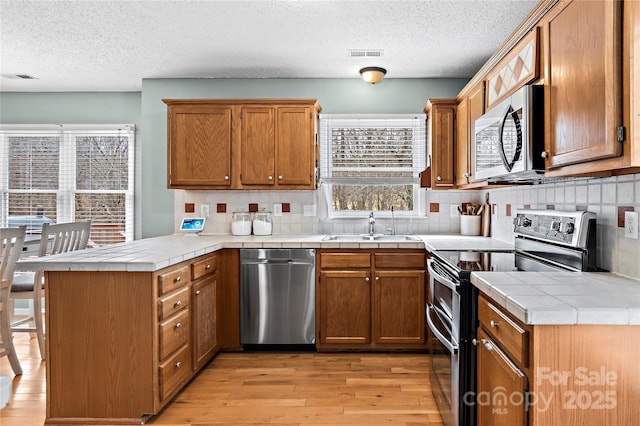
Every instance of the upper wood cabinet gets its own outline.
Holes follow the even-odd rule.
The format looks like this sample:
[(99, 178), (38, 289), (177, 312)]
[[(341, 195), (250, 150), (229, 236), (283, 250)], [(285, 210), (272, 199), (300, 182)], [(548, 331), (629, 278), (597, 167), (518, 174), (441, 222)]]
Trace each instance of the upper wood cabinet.
[(484, 112), (485, 98), (484, 82), (481, 81), (470, 91), (468, 95), (459, 100), (456, 110), (455, 141), (455, 183), (456, 187), (464, 187), (475, 182), (473, 170), (474, 160), (473, 144), (475, 132), (475, 120), (481, 116)]
[(458, 103), (456, 108), (455, 141), (455, 150), (454, 148), (455, 158), (454, 172), (455, 178), (455, 186), (458, 187), (466, 185), (471, 181), (469, 180), (471, 167), (470, 157), (471, 151), (471, 139), (473, 135), (469, 134), (471, 129), (468, 109), (469, 101), (467, 97), (463, 97)]
[(242, 107), (241, 112), (241, 169), (240, 180), (243, 185), (273, 185), (275, 170), (275, 113), (274, 108), (266, 107)]
[(455, 121), (456, 103), (455, 99), (430, 99), (424, 109), (424, 111), (427, 115), (427, 145), (429, 154), (431, 170), (431, 184), (433, 189), (450, 189), (455, 186), (454, 165), (454, 153)]
[(211, 186), (231, 186), (232, 121), (232, 110), (231, 106), (205, 105), (186, 105), (178, 104), (169, 107), (168, 118), (168, 188)]
[(314, 189), (316, 184), (315, 173), (317, 158), (317, 131), (320, 108), (315, 99), (189, 99), (175, 100), (165, 99), (168, 109), (168, 187), (187, 189)]
[(546, 25), (547, 76), (545, 98), (548, 121), (546, 144), (546, 168), (552, 169), (568, 165), (619, 156), (623, 147), (618, 137), (618, 126), (622, 125), (621, 77), (621, 21), (622, 1), (561, 1), (550, 13)]

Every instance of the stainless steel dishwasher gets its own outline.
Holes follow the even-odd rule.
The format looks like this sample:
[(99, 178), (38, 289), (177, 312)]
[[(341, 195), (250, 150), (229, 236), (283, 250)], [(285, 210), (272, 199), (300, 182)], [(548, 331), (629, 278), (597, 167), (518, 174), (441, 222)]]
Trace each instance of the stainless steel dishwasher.
[(315, 344), (315, 249), (240, 249), (240, 284), (241, 344), (246, 347), (261, 345), (265, 348), (269, 345), (310, 346)]

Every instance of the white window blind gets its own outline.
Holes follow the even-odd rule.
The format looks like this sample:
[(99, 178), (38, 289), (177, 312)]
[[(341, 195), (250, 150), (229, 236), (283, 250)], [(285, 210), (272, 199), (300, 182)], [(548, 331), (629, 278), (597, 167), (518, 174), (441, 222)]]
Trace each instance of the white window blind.
[(323, 182), (349, 184), (412, 184), (416, 182), (420, 173), (425, 167), (426, 159), (425, 114), (407, 116), (403, 115), (363, 116), (321, 115), (320, 121), (321, 149), (321, 166), (320, 175)]
[(1, 209), (0, 214), (3, 226), (15, 226), (26, 224), (30, 232), (38, 232), (43, 222), (60, 223), (92, 219), (91, 243), (97, 245), (112, 244), (133, 239), (134, 125), (103, 125), (9, 126), (5, 125), (0, 128), (0, 161), (3, 169), (0, 177)]
[(426, 118), (425, 114), (411, 115), (331, 115), (321, 114), (320, 119), (320, 179), (324, 184), (332, 216), (345, 216), (360, 215), (365, 211), (388, 211), (393, 208), (398, 214), (421, 214), (420, 194), (417, 186), (419, 174), (425, 168), (426, 158)]

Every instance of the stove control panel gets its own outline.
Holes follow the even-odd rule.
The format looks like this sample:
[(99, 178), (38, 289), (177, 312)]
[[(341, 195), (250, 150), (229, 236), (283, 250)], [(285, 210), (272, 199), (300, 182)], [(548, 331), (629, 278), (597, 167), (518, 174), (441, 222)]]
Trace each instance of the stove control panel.
[(590, 222), (595, 220), (595, 214), (590, 212), (571, 212), (548, 210), (518, 210), (514, 219), (514, 232), (521, 235), (528, 236), (541, 240), (560, 243), (574, 247), (583, 247), (586, 243), (586, 236)]

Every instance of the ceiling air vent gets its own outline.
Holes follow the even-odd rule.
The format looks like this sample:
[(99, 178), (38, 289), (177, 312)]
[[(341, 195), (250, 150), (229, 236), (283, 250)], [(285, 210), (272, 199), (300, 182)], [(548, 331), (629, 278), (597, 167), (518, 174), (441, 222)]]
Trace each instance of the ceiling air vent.
[(349, 51), (349, 56), (352, 57), (359, 57), (363, 58), (374, 57), (379, 57), (383, 56), (383, 50), (381, 49), (352, 49), (350, 50)]

